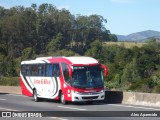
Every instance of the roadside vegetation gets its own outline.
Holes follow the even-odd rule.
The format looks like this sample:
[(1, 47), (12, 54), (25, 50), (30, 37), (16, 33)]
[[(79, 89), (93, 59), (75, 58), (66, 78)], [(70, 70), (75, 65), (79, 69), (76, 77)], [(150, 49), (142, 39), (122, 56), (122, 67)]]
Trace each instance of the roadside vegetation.
[(136, 47), (127, 48), (122, 46), (116, 45), (111, 45), (107, 46), (105, 45), (104, 49), (104, 53), (106, 53), (103, 59), (108, 66), (110, 71), (109, 77), (106, 78), (106, 85), (107, 85), (109, 89), (113, 89), (117, 90), (128, 91), (147, 92), (160, 93), (160, 42), (156, 42), (155, 40), (151, 40), (140, 47), (134, 46)]
[(143, 42), (105, 42), (106, 45), (112, 45), (110, 46), (116, 45), (121, 46), (127, 48), (140, 47), (141, 47), (145, 44), (147, 43)]
[(15, 7), (7, 9), (0, 7), (0, 85), (19, 85), (19, 80), (20, 62), (23, 60), (34, 59), (41, 56), (78, 56), (82, 55), (94, 57), (94, 58), (107, 65), (109, 69), (109, 76), (105, 77), (105, 84), (109, 90), (132, 91), (147, 92), (160, 93), (160, 42), (153, 39), (146, 43), (122, 43), (117, 42), (117, 37), (109, 32), (104, 26), (108, 21), (99, 15), (82, 16), (84, 15), (72, 15), (69, 11), (64, 9), (58, 10), (55, 6), (48, 4), (43, 4), (39, 6), (32, 4), (32, 6), (27, 8), (20, 6)]

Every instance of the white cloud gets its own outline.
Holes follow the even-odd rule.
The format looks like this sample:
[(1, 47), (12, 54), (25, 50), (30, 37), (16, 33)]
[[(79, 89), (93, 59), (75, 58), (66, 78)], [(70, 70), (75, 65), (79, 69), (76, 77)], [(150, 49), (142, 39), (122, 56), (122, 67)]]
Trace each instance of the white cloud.
[(112, 2), (117, 3), (130, 3), (134, 1), (132, 0), (111, 0)]
[(58, 9), (62, 9), (65, 8), (67, 10), (71, 9), (70, 8), (70, 6), (66, 5), (60, 5), (62, 6), (57, 6)]

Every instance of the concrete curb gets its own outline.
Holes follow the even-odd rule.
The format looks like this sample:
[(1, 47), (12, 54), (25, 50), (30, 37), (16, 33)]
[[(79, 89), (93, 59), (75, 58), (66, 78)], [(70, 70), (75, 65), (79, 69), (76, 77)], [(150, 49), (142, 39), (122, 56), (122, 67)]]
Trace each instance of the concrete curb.
[(20, 86), (0, 86), (0, 93), (6, 93), (17, 94), (21, 94), (21, 90)]
[(105, 102), (110, 103), (120, 103), (124, 104), (137, 105), (145, 106), (160, 107), (160, 94), (148, 93), (131, 92), (127, 92), (113, 91), (106, 91), (105, 96), (106, 94), (105, 101)]
[(122, 104), (129, 104), (138, 105), (147, 106), (160, 107), (160, 94), (149, 93), (145, 93), (131, 92), (123, 92), (123, 97), (124, 95), (123, 99)]
[[(106, 96), (104, 102), (107, 103), (120, 103), (124, 104), (139, 105), (145, 106), (160, 107), (160, 94), (148, 93), (131, 92), (127, 92), (113, 91), (107, 91), (106, 90), (105, 95)], [(21, 88), (18, 86), (0, 86), (0, 93), (6, 93), (17, 94), (21, 94)]]

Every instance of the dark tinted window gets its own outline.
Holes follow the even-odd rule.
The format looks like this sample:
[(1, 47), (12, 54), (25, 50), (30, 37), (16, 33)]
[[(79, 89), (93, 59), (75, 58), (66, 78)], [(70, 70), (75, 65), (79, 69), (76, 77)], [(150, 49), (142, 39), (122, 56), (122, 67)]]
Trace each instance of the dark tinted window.
[(38, 76), (45, 76), (45, 64), (39, 64), (38, 67)]
[(32, 65), (31, 66), (31, 75), (33, 76), (37, 76), (38, 74), (38, 65), (34, 64)]
[(30, 65), (26, 65), (26, 76), (30, 76), (31, 74), (31, 66)]
[(70, 84), (71, 80), (70, 82), (69, 71), (67, 65), (68, 64), (62, 63), (61, 63), (64, 77), (66, 82)]
[(53, 68), (52, 75), (55, 77), (59, 77), (60, 73), (60, 69), (59, 64), (53, 64)]
[(52, 64), (46, 64), (45, 69), (46, 67), (46, 76), (52, 76), (52, 71), (53, 69)]
[(28, 64), (24, 65), (21, 65), (21, 72), (23, 75), (30, 76), (48, 76), (52, 77), (50, 76), (59, 77), (60, 75), (60, 67), (58, 63), (54, 64), (32, 64), (28, 65), (30, 64), (26, 65)]
[(22, 75), (26, 75), (26, 66), (25, 65), (21, 65), (21, 73)]

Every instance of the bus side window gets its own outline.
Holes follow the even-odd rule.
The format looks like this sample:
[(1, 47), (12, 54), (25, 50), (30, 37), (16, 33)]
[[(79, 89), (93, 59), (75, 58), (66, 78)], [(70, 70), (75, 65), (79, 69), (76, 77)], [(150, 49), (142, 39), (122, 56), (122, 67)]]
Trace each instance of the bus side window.
[(31, 75), (33, 76), (37, 76), (38, 72), (38, 68), (36, 64), (32, 64), (34, 65), (31, 65)]
[(45, 67), (44, 66), (46, 65), (42, 64), (39, 64), (38, 67), (38, 76), (45, 76)]
[(69, 84), (71, 83), (69, 75), (69, 71), (67, 65), (68, 64), (62, 63), (61, 63), (64, 77), (66, 82)]
[(26, 76), (30, 76), (31, 72), (31, 67), (30, 69), (31, 66), (30, 65), (26, 65)]
[(46, 68), (44, 63), (42, 66), (43, 75), (41, 76), (46, 76), (45, 72)]
[(51, 74), (55, 77), (59, 77), (60, 75), (60, 69), (59, 64), (53, 64), (53, 72), (52, 70), (53, 74)]
[(46, 64), (46, 76), (52, 76), (52, 68), (53, 70), (52, 64)]
[(22, 75), (26, 75), (26, 66), (25, 65), (21, 65), (21, 71)]

